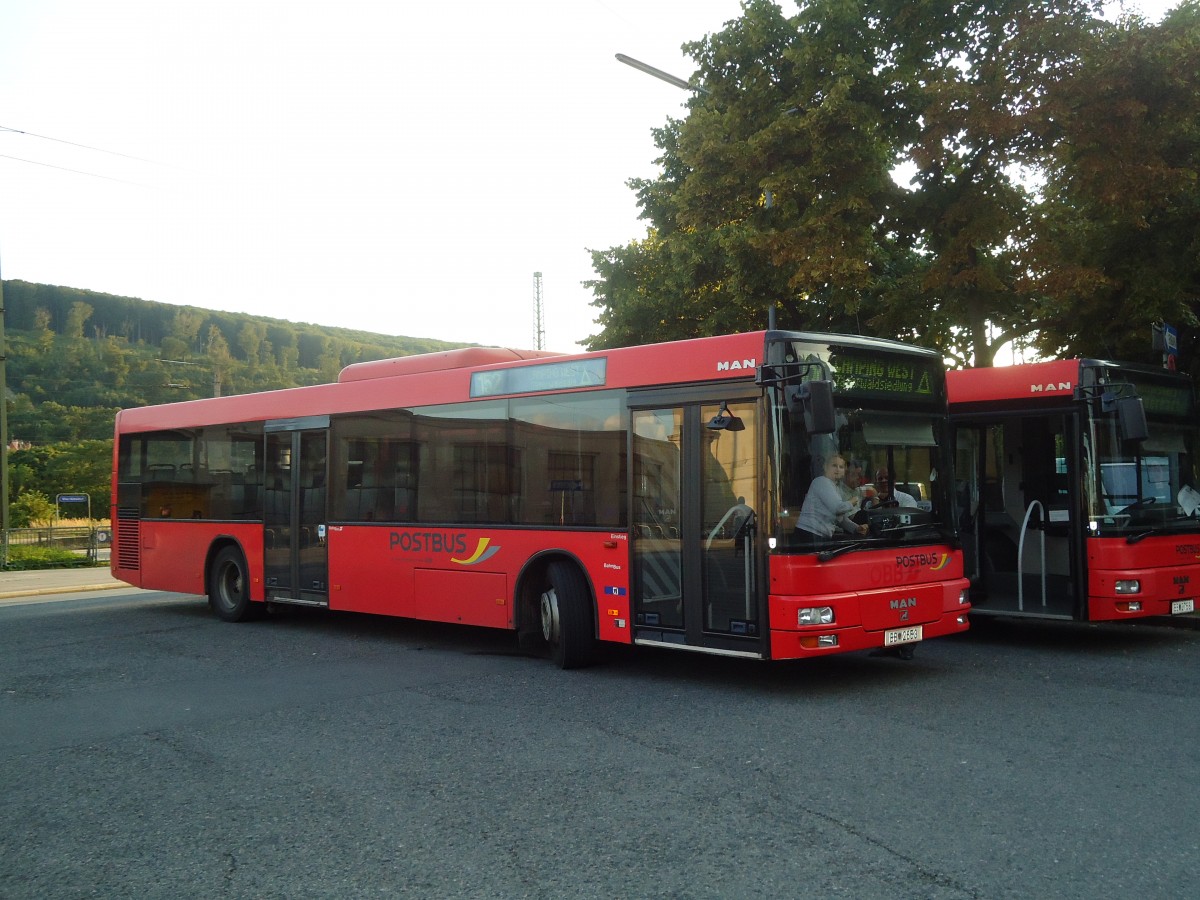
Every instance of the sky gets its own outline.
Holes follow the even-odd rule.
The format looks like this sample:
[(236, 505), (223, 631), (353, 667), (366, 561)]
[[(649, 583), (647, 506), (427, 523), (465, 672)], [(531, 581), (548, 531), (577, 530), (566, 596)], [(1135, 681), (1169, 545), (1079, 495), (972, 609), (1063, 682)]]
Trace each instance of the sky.
[[(687, 79), (695, 68), (680, 46), (716, 32), (742, 12), (738, 0), (460, 0), (433, 4), (374, 0), (4, 0), (0, 7), (0, 273), (4, 278), (388, 334), (524, 348), (536, 346), (534, 273), (540, 271), (545, 348), (572, 352), (599, 330), (586, 281), (595, 277), (590, 254), (646, 235), (628, 179), (655, 175), (652, 129), (684, 114), (688, 93), (615, 61), (620, 52)], [(1150, 17), (1173, 0), (1143, 0), (1140, 7)]]

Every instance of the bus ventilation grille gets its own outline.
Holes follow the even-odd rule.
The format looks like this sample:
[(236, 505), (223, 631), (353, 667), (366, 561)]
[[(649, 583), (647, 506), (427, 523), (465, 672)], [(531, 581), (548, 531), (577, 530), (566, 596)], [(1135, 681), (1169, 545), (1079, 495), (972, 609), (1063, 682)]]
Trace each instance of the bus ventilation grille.
[(122, 569), (136, 570), (140, 568), (140, 519), (137, 508), (118, 508), (117, 512), (116, 535), (116, 545), (118, 553), (117, 568)]

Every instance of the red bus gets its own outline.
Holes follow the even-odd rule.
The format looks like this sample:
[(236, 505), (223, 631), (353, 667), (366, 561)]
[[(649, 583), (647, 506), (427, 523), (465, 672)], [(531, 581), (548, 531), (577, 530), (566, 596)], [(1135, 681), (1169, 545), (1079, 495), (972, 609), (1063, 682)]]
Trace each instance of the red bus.
[[(135, 586), (205, 595), (221, 619), (242, 620), (281, 603), (517, 630), (523, 642), (541, 644), (564, 669), (592, 662), (599, 642), (651, 645), (762, 659), (786, 659), (893, 646), (906, 656), (917, 641), (967, 629), (966, 581), (954, 540), (948, 479), (937, 479), (950, 453), (943, 368), (936, 354), (890, 341), (771, 331), (568, 355), (474, 348), (350, 365), (333, 384), (124, 410), (116, 416), (112, 572)], [(836, 453), (887, 468), (921, 498), (917, 507), (862, 510), (866, 532), (802, 540), (795, 525), (810, 482), (826, 457)]]
[(1200, 493), (1196, 493), (1200, 428), (1191, 378), (1162, 369), (1089, 359), (1073, 359), (948, 373), (950, 410), (956, 433), (956, 472), (965, 563), (972, 585), (973, 613), (1100, 621), (1193, 612), (1200, 583)]

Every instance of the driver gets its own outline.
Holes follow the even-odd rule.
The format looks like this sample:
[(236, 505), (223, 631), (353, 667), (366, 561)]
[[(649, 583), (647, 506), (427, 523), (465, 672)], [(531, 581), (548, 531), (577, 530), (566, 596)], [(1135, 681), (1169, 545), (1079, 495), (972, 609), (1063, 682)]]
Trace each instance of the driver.
[(889, 470), (881, 467), (875, 474), (874, 484), (875, 496), (865, 504), (870, 508), (881, 506), (918, 507), (916, 499), (907, 493), (893, 488)]

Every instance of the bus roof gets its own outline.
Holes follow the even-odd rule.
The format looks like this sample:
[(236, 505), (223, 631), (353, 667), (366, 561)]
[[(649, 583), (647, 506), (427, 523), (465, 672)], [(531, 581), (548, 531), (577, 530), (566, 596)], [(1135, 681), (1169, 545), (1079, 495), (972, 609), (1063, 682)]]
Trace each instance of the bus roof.
[(572, 354), (501, 348), (472, 347), (349, 365), (334, 383), (128, 409), (117, 413), (116, 429), (123, 433), (285, 419), (454, 403), (483, 398), (550, 393), (565, 390), (587, 390), (685, 385), (727, 381), (752, 382), (763, 359), (767, 339), (821, 342), (923, 356), (938, 355), (933, 351), (886, 340), (858, 336), (778, 331), (759, 331)]
[[(762, 361), (766, 333), (761, 331), (574, 354), (561, 354), (501, 348), (466, 348), (347, 366), (336, 383), (127, 409), (117, 413), (117, 430), (130, 432), (290, 418), (467, 401), (472, 399), (472, 374), (585, 361), (603, 360), (604, 381), (586, 386), (594, 389), (632, 387), (752, 379)], [(546, 393), (553, 389), (512, 391), (511, 393)], [(502, 391), (488, 396), (504, 396)]]
[(522, 350), (494, 347), (467, 347), (443, 351), (352, 364), (342, 369), (337, 382), (343, 383), (385, 377), (481, 366), (506, 362), (521, 361), (547, 357), (565, 355), (554, 351), (534, 350)]
[(1076, 388), (1096, 385), (1098, 377), (1104, 379), (1136, 377), (1191, 385), (1191, 378), (1184, 373), (1140, 363), (1131, 363), (1091, 358), (1068, 359), (1003, 366), (947, 371), (947, 392), (951, 408), (1004, 403), (1018, 403), (1072, 399), (1076, 394)]
[(947, 391), (950, 405), (997, 402), (1045, 398), (1066, 399), (1072, 398), (1079, 379), (1081, 364), (1079, 358), (1014, 365), (947, 371)]

